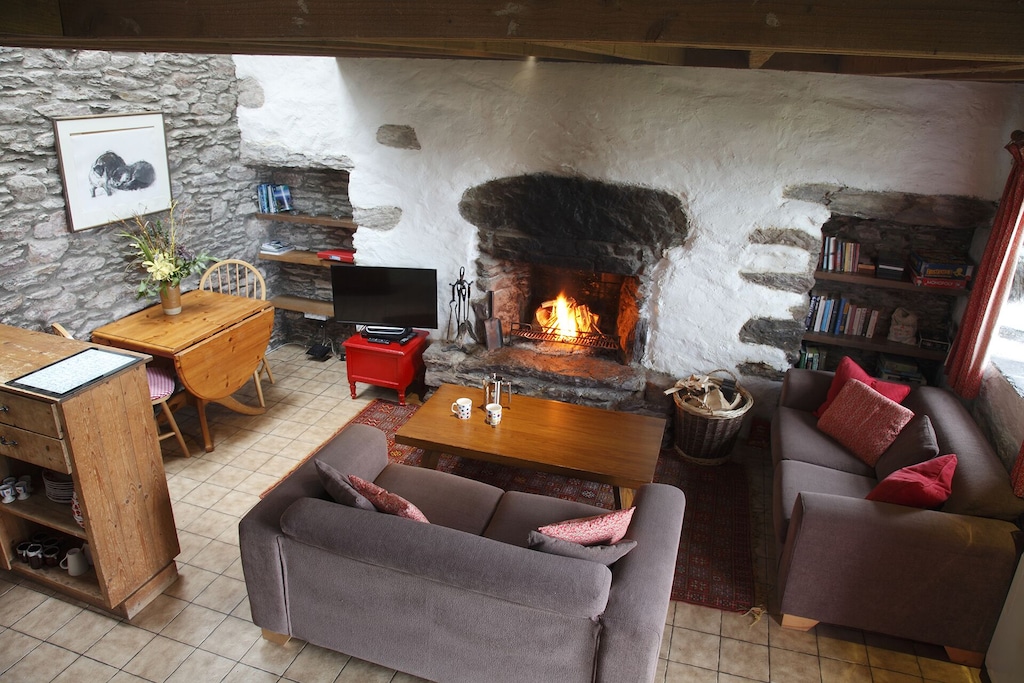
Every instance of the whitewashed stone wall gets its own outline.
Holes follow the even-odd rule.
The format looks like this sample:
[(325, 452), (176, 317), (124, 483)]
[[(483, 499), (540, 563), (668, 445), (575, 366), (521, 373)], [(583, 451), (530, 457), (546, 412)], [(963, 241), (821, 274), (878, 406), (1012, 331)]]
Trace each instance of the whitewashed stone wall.
[[(1024, 89), (1017, 86), (703, 69), (422, 60), (350, 60), (235, 56), (238, 72), (259, 105), (239, 109), (243, 156), (249, 161), (351, 169), (349, 193), (356, 217), (398, 207), (401, 219), (382, 230), (364, 226), (354, 236), (360, 264), (437, 267), (442, 284), (454, 280), (462, 265), (471, 271), (478, 254), (475, 228), (460, 217), (457, 206), (464, 191), (491, 179), (543, 171), (657, 188), (681, 197), (690, 218), (691, 236), (685, 245), (665, 251), (654, 272), (654, 295), (648, 302), (650, 337), (642, 363), (645, 367), (679, 376), (696, 371), (761, 363), (780, 370), (789, 365), (781, 348), (739, 342), (742, 326), (756, 316), (790, 321), (807, 300), (804, 294), (765, 287), (739, 274), (752, 272), (808, 274), (813, 265), (805, 248), (750, 239), (755, 233), (780, 229), (801, 230), (816, 241), (829, 212), (822, 204), (783, 197), (785, 187), (818, 183), (872, 190), (998, 198), (1010, 162), (1001, 145), (1022, 121)], [(402, 149), (378, 141), (381, 126), (404, 126), (413, 131), (419, 148)], [(445, 319), (445, 291), (439, 291), (439, 314)]]

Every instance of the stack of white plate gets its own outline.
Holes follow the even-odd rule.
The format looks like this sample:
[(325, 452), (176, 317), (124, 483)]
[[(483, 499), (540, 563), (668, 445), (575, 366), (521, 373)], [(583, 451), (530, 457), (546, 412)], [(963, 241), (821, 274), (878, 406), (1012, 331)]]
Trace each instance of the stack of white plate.
[(74, 482), (70, 476), (48, 470), (44, 470), (42, 474), (46, 496), (51, 500), (58, 503), (71, 504), (74, 493)]

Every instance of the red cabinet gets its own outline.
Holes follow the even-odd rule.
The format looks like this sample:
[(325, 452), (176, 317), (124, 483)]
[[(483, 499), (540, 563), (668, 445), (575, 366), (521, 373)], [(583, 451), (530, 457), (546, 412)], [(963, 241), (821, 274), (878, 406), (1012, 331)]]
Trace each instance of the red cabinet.
[(424, 372), (423, 353), (428, 344), (426, 331), (418, 330), (414, 338), (402, 346), (396, 342), (388, 344), (369, 342), (359, 334), (355, 334), (343, 343), (346, 355), (347, 373), (352, 398), (356, 398), (356, 383), (361, 382), (397, 390), (400, 405), (405, 405), (405, 391), (414, 381), (422, 383)]

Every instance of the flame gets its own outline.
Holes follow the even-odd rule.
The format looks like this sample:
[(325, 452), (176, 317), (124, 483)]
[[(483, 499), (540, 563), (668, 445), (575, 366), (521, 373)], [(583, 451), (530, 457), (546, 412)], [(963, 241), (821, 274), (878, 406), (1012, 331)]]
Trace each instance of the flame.
[(556, 299), (543, 302), (536, 312), (536, 318), (544, 332), (555, 334), (570, 340), (587, 333), (601, 333), (597, 325), (599, 316), (593, 314), (585, 304), (580, 304), (570, 297), (561, 292)]

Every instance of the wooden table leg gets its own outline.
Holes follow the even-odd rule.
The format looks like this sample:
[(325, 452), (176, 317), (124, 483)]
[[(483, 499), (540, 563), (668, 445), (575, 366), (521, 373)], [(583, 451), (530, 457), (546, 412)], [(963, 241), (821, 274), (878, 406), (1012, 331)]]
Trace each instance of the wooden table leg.
[(208, 402), (196, 396), (195, 402), (200, 422), (201, 432), (203, 438), (205, 451), (211, 452), (215, 449), (211, 436), (205, 409)]
[(623, 487), (614, 487), (615, 503), (617, 509), (627, 509), (633, 506), (633, 502), (635, 495), (635, 489)]
[(432, 469), (436, 469), (438, 465), (441, 453), (438, 451), (424, 451), (421, 462), (421, 467)]

